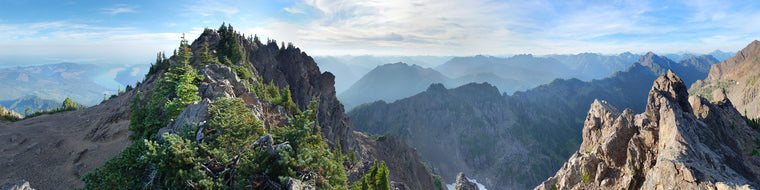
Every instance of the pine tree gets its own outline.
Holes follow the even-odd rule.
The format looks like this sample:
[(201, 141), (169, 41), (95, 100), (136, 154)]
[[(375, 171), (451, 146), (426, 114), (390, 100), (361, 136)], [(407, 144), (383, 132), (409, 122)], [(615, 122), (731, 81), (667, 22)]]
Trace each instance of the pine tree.
[(67, 110), (76, 110), (77, 108), (77, 104), (73, 102), (73, 100), (67, 97), (63, 102), (62, 107), (62, 109)]
[(204, 64), (217, 64), (218, 62), (218, 60), (214, 57), (212, 56), (207, 43), (204, 43), (201, 50), (201, 63)]

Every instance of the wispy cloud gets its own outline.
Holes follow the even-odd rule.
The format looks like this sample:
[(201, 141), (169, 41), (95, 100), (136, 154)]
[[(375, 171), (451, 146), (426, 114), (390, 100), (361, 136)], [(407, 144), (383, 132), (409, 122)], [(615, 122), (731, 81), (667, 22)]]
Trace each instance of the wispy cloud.
[[(22, 63), (35, 63), (40, 64), (53, 63), (57, 61), (67, 61), (76, 60), (82, 63), (94, 63), (99, 64), (108, 63), (131, 64), (146, 63), (154, 57), (157, 51), (170, 51), (177, 46), (181, 33), (153, 33), (144, 31), (140, 29), (127, 27), (107, 27), (84, 24), (67, 21), (14, 24), (0, 24), (0, 61), (0, 65), (20, 64), (15, 58), (23, 58)], [(14, 31), (22, 28), (26, 34), (19, 34)]]
[(122, 4), (119, 4), (114, 7), (106, 8), (101, 9), (103, 13), (111, 15), (115, 15), (123, 13), (133, 13), (138, 12), (134, 9), (136, 9), (140, 6), (130, 6)]
[(313, 47), (311, 52), (319, 54), (344, 51), (353, 54), (365, 52), (382, 53), (457, 55), (518, 53), (540, 54), (594, 52), (609, 53), (654, 51), (658, 50), (667, 52), (684, 51), (707, 52), (719, 48), (732, 47), (760, 34), (760, 28), (748, 24), (760, 18), (757, 6), (744, 6), (712, 0), (673, 2), (623, 0), (604, 2), (562, 1), (526, 1), (508, 0), (504, 1), (474, 0), (465, 1), (396, 0), (343, 1), (331, 0), (305, 0), (296, 4), (299, 10), (305, 10), (312, 19), (304, 24), (291, 25), (279, 19), (258, 25), (260, 30), (254, 32), (266, 31), (280, 39), (296, 41), (306, 47)]
[(304, 13), (303, 10), (296, 8), (287, 7), (283, 8), (283, 10), (292, 14), (302, 14)]

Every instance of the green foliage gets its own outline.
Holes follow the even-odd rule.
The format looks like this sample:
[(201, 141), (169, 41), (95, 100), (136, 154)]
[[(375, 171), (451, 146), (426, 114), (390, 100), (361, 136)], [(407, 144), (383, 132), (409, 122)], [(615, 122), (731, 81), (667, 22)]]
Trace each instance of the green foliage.
[(5, 109), (3, 106), (0, 106), (0, 120), (11, 121), (17, 121), (23, 119), (11, 114), (10, 110), (8, 110), (6, 114)]
[[(341, 189), (345, 188), (347, 178), (343, 170), (342, 162), (332, 159), (336, 156), (327, 148), (327, 144), (322, 141), (322, 136), (313, 120), (309, 119), (314, 110), (307, 110), (302, 114), (294, 116), (294, 118), (289, 120), (290, 126), (277, 128), (270, 130), (276, 143), (288, 142), (292, 148), (292, 151), (279, 152), (282, 159), (277, 163), (287, 169), (284, 173), (289, 177), (298, 177), (293, 172), (300, 173), (304, 173), (315, 175), (314, 179), (317, 187), (321, 189)], [(282, 180), (283, 175), (279, 177)]]
[[(181, 189), (185, 188), (198, 189), (220, 189), (233, 188), (256, 189), (267, 180), (281, 183), (290, 178), (303, 179), (321, 189), (345, 189), (347, 178), (343, 170), (342, 162), (335, 160), (336, 156), (328, 149), (314, 123), (311, 109), (289, 120), (290, 125), (269, 130), (276, 144), (289, 142), (291, 149), (278, 149), (278, 154), (269, 154), (265, 148), (251, 147), (254, 141), (265, 134), (262, 123), (255, 118), (250, 110), (246, 108), (242, 100), (237, 99), (218, 99), (209, 106), (209, 119), (201, 132), (207, 137), (205, 141), (195, 142), (193, 132), (199, 128), (190, 127), (186, 135), (165, 134), (161, 140), (144, 139), (135, 143), (105, 165), (85, 177), (86, 189), (116, 188), (125, 189)], [(143, 101), (138, 98), (132, 101)], [(132, 167), (136, 170), (127, 170)]]
[(558, 190), (559, 189), (557, 185), (556, 184), (552, 184), (550, 190)]
[(82, 105), (75, 102), (70, 98), (67, 97), (63, 102), (61, 107), (45, 110), (36, 111), (36, 112), (29, 114), (28, 115), (28, 111), (25, 112), (25, 117), (22, 119), (26, 119), (35, 117), (46, 114), (52, 114), (64, 112), (78, 110), (86, 108)]
[[(200, 60), (201, 58), (201, 63), (205, 65), (214, 64), (218, 64), (220, 63), (218, 59), (212, 55), (207, 43), (204, 43), (203, 47), (202, 45)], [(204, 32), (206, 31), (208, 30), (204, 30)]]
[(237, 75), (240, 79), (246, 80), (253, 75), (245, 66), (231, 65), (233, 66), (231, 66)]
[(198, 89), (197, 84), (202, 80), (202, 76), (197, 73), (189, 64), (189, 60), (192, 54), (187, 41), (182, 39), (175, 64), (169, 67), (163, 78), (158, 80), (149, 100), (143, 100), (138, 94), (131, 102), (132, 104), (130, 108), (132, 113), (130, 120), (130, 129), (136, 134), (130, 138), (134, 140), (142, 138), (155, 138), (154, 135), (160, 128), (166, 126), (169, 120), (175, 118), (189, 105), (201, 99), (197, 94)]
[(750, 154), (752, 156), (760, 156), (760, 150), (759, 152), (757, 148), (753, 148)]
[(258, 121), (249, 109), (245, 107), (244, 102), (240, 99), (232, 99), (224, 98), (214, 101), (213, 103), (209, 108), (209, 118), (207, 125), (206, 133), (215, 140), (215, 146), (226, 147), (231, 153), (240, 153), (245, 145), (252, 143), (257, 137), (262, 135), (263, 133), (262, 122)]
[(591, 147), (587, 149), (587, 153), (589, 153), (593, 152), (593, 147)]
[(120, 152), (121, 153), (105, 163), (104, 165), (85, 175), (82, 178), (85, 184), (84, 189), (142, 189), (141, 177), (148, 175), (151, 171), (149, 171), (145, 163), (140, 159), (143, 153), (147, 150), (146, 141), (136, 141)]
[(387, 139), (386, 135), (380, 135), (374, 138), (376, 142), (377, 141), (383, 141)]
[(439, 177), (436, 176), (435, 180), (435, 184), (438, 190), (443, 190), (443, 185)]
[(753, 129), (759, 132), (760, 132), (760, 118), (751, 119), (745, 116), (744, 117), (744, 118), (748, 126), (749, 126)]
[(65, 109), (70, 110), (74, 110), (78, 107), (76, 103), (74, 103), (72, 99), (67, 97), (63, 102), (62, 104), (62, 108)]
[[(155, 135), (160, 128), (165, 126), (192, 102), (200, 100), (197, 96), (197, 87), (200, 77), (189, 64), (189, 59), (192, 55), (186, 41), (183, 40), (178, 51), (172, 59), (173, 63), (156, 83), (150, 94), (143, 94), (139, 90), (131, 102), (130, 130), (136, 134), (130, 138), (135, 142), (104, 165), (83, 177), (86, 189), (263, 189), (262, 184), (273, 183), (281, 183), (290, 178), (299, 179), (320, 189), (347, 189), (347, 177), (343, 170), (342, 160), (348, 159), (340, 152), (334, 153), (322, 139), (319, 127), (315, 125), (317, 104), (315, 100), (308, 107), (312, 109), (301, 113), (293, 101), (288, 87), (281, 91), (272, 82), (268, 85), (258, 84), (256, 92), (259, 97), (286, 107), (296, 113), (287, 126), (276, 127), (265, 131), (261, 121), (257, 120), (241, 99), (215, 99), (209, 107), (209, 117), (203, 126), (187, 125), (176, 134), (164, 133), (160, 141)], [(270, 132), (275, 144), (289, 144), (283, 148), (276, 149), (276, 154), (269, 153), (267, 147), (253, 146), (254, 141)], [(234, 51), (230, 51), (219, 57), (227, 63), (231, 62), (229, 57), (235, 60)], [(157, 63), (163, 63), (167, 60), (159, 55)], [(199, 133), (205, 137), (199, 140), (194, 137)], [(160, 73), (159, 67), (154, 64), (155, 73)], [(229, 32), (234, 30), (224, 27), (224, 31)]]
[[(271, 103), (276, 106), (283, 106), (288, 112), (297, 114), (301, 114), (299, 109), (297, 105), (292, 98), (292, 94), (289, 86), (281, 90), (271, 81), (265, 85), (261, 83), (262, 79), (257, 77), (255, 81), (250, 87), (251, 91), (255, 92), (260, 99), (263, 99)], [(312, 110), (316, 110), (316, 107), (312, 108), (307, 108)]]
[[(148, 77), (155, 74), (159, 71), (165, 70), (169, 68), (170, 63), (163, 52), (159, 52), (158, 54), (157, 52), (157, 57), (155, 63), (151, 64), (151, 67), (150, 67), (148, 72), (145, 77), (145, 79), (150, 78)], [(176, 55), (176, 50), (175, 53)]]
[[(389, 190), (390, 188), (388, 175), (389, 171), (386, 166), (384, 161), (379, 163), (375, 160), (374, 164), (364, 176), (358, 181), (354, 183), (351, 187), (351, 189), (356, 190)], [(440, 181), (436, 178), (436, 182), (440, 187)]]
[(582, 176), (582, 181), (585, 183), (590, 183), (591, 181), (591, 176), (589, 172), (585, 169), (584, 169), (581, 178)]
[(220, 39), (217, 45), (217, 55), (219, 58), (219, 60), (229, 59), (230, 63), (237, 63), (242, 61), (245, 56), (240, 45), (240, 41), (239, 41), (237, 32), (233, 28), (230, 24), (226, 26), (223, 24), (218, 31), (220, 35)]

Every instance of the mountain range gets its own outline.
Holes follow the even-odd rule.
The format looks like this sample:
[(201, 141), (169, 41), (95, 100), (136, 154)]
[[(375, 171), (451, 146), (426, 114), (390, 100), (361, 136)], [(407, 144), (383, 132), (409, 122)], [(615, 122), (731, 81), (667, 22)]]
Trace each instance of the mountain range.
[(707, 98), (709, 100), (713, 100), (712, 91), (719, 89), (723, 90), (739, 112), (750, 118), (756, 118), (760, 117), (760, 101), (758, 81), (760, 77), (760, 61), (758, 57), (760, 57), (760, 41), (755, 40), (741, 51), (737, 52), (735, 56), (727, 59), (717, 64), (712, 65), (708, 77), (696, 82), (689, 90), (690, 94), (697, 94)]
[(130, 66), (126, 69), (118, 65), (102, 65), (67, 63), (61, 63), (57, 64), (52, 64), (33, 66), (4, 68), (0, 69), (0, 80), (5, 81), (0, 84), (0, 88), (6, 89), (5, 93), (0, 94), (0, 100), (6, 101), (14, 101), (30, 95), (61, 102), (68, 97), (73, 99), (86, 105), (94, 105), (101, 102), (104, 98), (104, 94), (115, 94), (117, 90), (126, 88), (126, 85), (133, 85), (144, 77), (145, 69), (139, 69), (144, 66)]
[[(375, 134), (393, 134), (401, 137), (418, 150), (423, 161), (429, 162), (431, 167), (447, 181), (453, 181), (456, 174), (461, 170), (491, 189), (531, 188), (555, 172), (581, 143), (580, 133), (585, 111), (595, 99), (605, 99), (614, 105), (630, 107), (638, 111), (643, 111), (647, 96), (646, 92), (663, 68), (678, 68), (683, 75), (706, 76), (708, 72), (697, 69), (695, 64), (676, 63), (664, 57), (650, 53), (642, 56), (626, 70), (617, 72), (606, 78), (585, 82), (578, 79), (559, 79), (526, 91), (518, 91), (511, 95), (500, 93), (497, 88), (489, 84), (470, 84), (447, 90), (442, 84), (434, 84), (422, 93), (390, 103), (381, 101), (357, 107), (349, 112), (357, 130)], [(695, 59), (702, 62), (710, 59)]]
[(29, 108), (29, 113), (33, 113), (39, 111), (51, 110), (55, 108), (61, 107), (63, 101), (59, 101), (44, 99), (38, 96), (34, 95), (28, 95), (14, 100), (10, 100), (0, 101), (0, 104), (8, 109), (15, 111), (17, 113), (25, 113), (27, 108)]
[[(324, 149), (330, 151), (316, 157), (309, 157), (308, 162), (335, 162), (341, 165), (343, 178), (348, 178), (347, 186), (359, 180), (381, 161), (387, 165), (386, 179), (390, 186), (411, 189), (446, 189), (445, 185), (419, 159), (415, 151), (402, 140), (392, 135), (374, 138), (356, 131), (335, 95), (334, 83), (335, 77), (329, 72), (322, 73), (312, 58), (294, 46), (281, 47), (274, 41), (263, 43), (246, 37), (225, 26), (217, 30), (209, 29), (191, 44), (183, 43), (181, 53), (188, 56), (172, 56), (153, 65), (153, 72), (134, 88), (100, 104), (84, 109), (40, 116), (11, 123), (0, 123), (0, 138), (9, 139), (9, 143), (0, 143), (0, 159), (7, 160), (0, 175), (0, 184), (16, 183), (21, 178), (29, 181), (32, 187), (46, 189), (93, 187), (117, 181), (119, 187), (167, 187), (172, 172), (198, 171), (198, 175), (221, 177), (230, 170), (219, 170), (217, 162), (234, 161), (229, 163), (237, 164), (237, 159), (246, 155), (228, 159), (227, 155), (207, 153), (207, 146), (185, 150), (222, 159), (196, 158), (197, 165), (188, 166), (168, 157), (159, 157), (165, 161), (146, 160), (137, 155), (151, 156), (150, 149), (140, 149), (141, 143), (157, 143), (159, 149), (172, 141), (152, 138), (167, 133), (182, 134), (190, 128), (213, 120), (220, 112), (211, 112), (224, 98), (239, 102), (248, 115), (232, 115), (234, 121), (256, 121), (257, 127), (272, 133), (298, 135), (304, 131), (313, 131), (321, 135), (309, 140), (315, 150), (296, 149), (305, 142), (290, 141), (291, 156), (285, 153), (269, 158), (274, 159), (288, 158), (302, 160), (294, 164), (292, 175), (303, 176), (286, 181), (267, 177), (263, 179), (266, 186), (278, 189), (304, 181), (303, 186), (314, 188), (315, 182), (324, 185), (326, 179), (332, 180), (342, 175), (323, 173), (337, 168), (333, 166), (303, 166), (301, 162), (304, 158), (294, 156)], [(199, 81), (193, 86), (201, 100), (187, 105), (175, 119), (169, 120), (162, 108), (159, 115), (137, 116), (150, 113), (141, 111), (140, 101), (154, 98), (149, 94), (169, 92), (176, 102), (184, 95), (174, 91), (160, 91), (167, 86), (167, 79), (179, 71), (180, 66), (198, 75)], [(234, 65), (216, 64), (203, 59), (210, 52), (221, 52), (222, 47), (236, 49), (247, 58)], [(136, 123), (163, 118), (168, 121), (146, 139), (130, 140), (136, 138)], [(260, 84), (264, 81), (269, 81), (268, 89), (281, 89), (293, 107), (286, 109), (281, 101), (266, 97), (252, 84)], [(261, 175), (267, 176), (276, 171), (262, 171), (248, 168), (235, 170), (238, 174), (237, 180), (259, 181)], [(248, 143), (251, 151), (268, 155), (268, 149), (258, 149), (259, 137), (244, 137), (234, 139)], [(294, 123), (310, 115), (316, 121), (299, 124), (308, 128), (290, 132)], [(196, 127), (198, 134), (207, 134), (205, 141), (210, 141), (220, 134), (229, 133), (218, 131), (210, 133)], [(203, 49), (204, 44), (222, 44), (226, 42), (237, 42), (233, 47), (213, 46), (206, 53)], [(195, 185), (181, 178), (177, 183), (183, 187)], [(161, 163), (169, 163), (170, 170), (158, 170), (153, 166), (166, 166)], [(229, 185), (221, 179), (213, 183)], [(304, 113), (287, 109), (311, 110)], [(174, 158), (193, 158), (188, 154)], [(265, 162), (261, 158), (248, 161)], [(160, 101), (168, 96), (156, 96)], [(246, 177), (241, 172), (254, 173)], [(150, 107), (152, 102), (143, 102)], [(275, 135), (275, 139), (286, 138)], [(213, 169), (203, 170), (199, 166)], [(321, 178), (305, 177), (317, 175)], [(244, 72), (251, 75), (242, 77)], [(145, 162), (149, 165), (134, 164)]]

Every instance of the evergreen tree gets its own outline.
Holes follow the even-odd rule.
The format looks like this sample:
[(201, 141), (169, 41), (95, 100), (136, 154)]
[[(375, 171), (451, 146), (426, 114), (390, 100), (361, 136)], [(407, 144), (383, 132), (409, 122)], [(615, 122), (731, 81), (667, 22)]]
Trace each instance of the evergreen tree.
[(201, 50), (201, 56), (200, 56), (202, 65), (203, 64), (218, 64), (218, 60), (214, 57), (212, 56), (207, 43), (204, 43)]
[(63, 102), (62, 107), (62, 109), (67, 110), (76, 110), (78, 108), (77, 104), (73, 102), (73, 100), (67, 97)]

